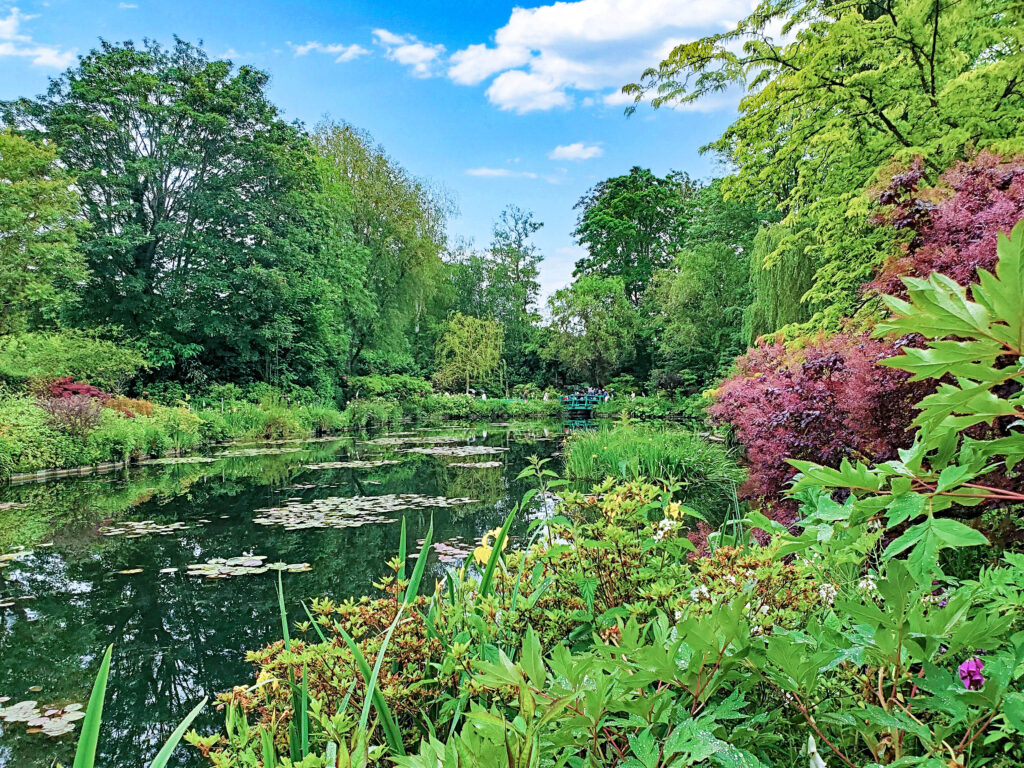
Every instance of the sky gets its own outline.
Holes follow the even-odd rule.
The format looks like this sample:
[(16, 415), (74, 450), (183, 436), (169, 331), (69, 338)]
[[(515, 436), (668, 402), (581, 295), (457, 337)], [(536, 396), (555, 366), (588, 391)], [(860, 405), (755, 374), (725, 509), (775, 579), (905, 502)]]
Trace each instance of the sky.
[(627, 119), (621, 85), (635, 81), (677, 44), (725, 29), (749, 12), (752, 0), (583, 0), (519, 6), (495, 0), (436, 2), (432, 0), (246, 0), (126, 0), (23, 0), (14, 5), (0, 0), (0, 100), (35, 95), (102, 38), (114, 42), (150, 38), (169, 45), (175, 36), (203, 44), (209, 55), (259, 67), (271, 75), (270, 96), (286, 117), (312, 126), (325, 116), (368, 131), (407, 171), (445, 189), (459, 211), (449, 224), (449, 236), (487, 247), (496, 216), (509, 203), (531, 211), (545, 224), (534, 238), (544, 256), (540, 280), (544, 297), (568, 283), (580, 249), (572, 235), (578, 213), (572, 207), (595, 183), (639, 165), (660, 174), (679, 169), (703, 180), (724, 173), (719, 159), (698, 149), (719, 136), (736, 115), (736, 100), (728, 95), (684, 108), (640, 109)]

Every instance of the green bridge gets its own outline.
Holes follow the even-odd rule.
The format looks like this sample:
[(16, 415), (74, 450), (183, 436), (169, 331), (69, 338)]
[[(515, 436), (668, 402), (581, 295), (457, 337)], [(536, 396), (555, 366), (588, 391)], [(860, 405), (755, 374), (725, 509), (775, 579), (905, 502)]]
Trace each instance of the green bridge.
[(593, 411), (602, 401), (604, 396), (596, 393), (576, 393), (567, 395), (561, 397), (561, 403), (564, 408), (570, 412), (585, 411)]

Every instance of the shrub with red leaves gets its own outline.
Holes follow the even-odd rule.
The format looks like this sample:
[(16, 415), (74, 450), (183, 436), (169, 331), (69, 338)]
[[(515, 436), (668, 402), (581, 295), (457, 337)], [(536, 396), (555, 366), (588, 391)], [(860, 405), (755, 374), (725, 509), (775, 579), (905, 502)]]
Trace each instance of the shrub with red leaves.
[(865, 335), (843, 334), (811, 340), (802, 348), (793, 350), (777, 344), (753, 348), (737, 361), (738, 372), (720, 385), (710, 412), (715, 422), (732, 426), (739, 441), (745, 446), (750, 478), (741, 490), (745, 498), (759, 500), (771, 516), (788, 525), (796, 518), (796, 503), (783, 497), (785, 488), (797, 471), (785, 460), (798, 458), (836, 467), (843, 458), (882, 461), (896, 457), (898, 448), (910, 445), (912, 434), (907, 430), (916, 413), (913, 405), (933, 384), (910, 383), (908, 373), (876, 365), (877, 361), (895, 354), (906, 340), (874, 340)]
[(55, 397), (39, 400), (38, 404), (48, 415), (50, 423), (59, 430), (83, 440), (98, 427), (102, 418), (103, 406), (101, 399), (79, 394), (73, 394), (67, 396)]
[(52, 382), (46, 386), (46, 390), (51, 398), (65, 399), (76, 397), (83, 397), (97, 400), (104, 402), (110, 399), (111, 395), (85, 382), (77, 382), (71, 377), (62, 377)]
[(903, 276), (925, 277), (933, 271), (941, 272), (962, 284), (975, 283), (978, 269), (993, 270), (996, 260), (997, 233), (1010, 231), (1015, 224), (1024, 217), (1024, 156), (1008, 160), (984, 151), (970, 161), (960, 162), (943, 174), (939, 186), (921, 187), (923, 175), (921, 162), (893, 176), (877, 200), (887, 208), (878, 217), (879, 221), (912, 233), (911, 239), (900, 254), (886, 262), (877, 278), (867, 285), (869, 289), (894, 295), (905, 296), (905, 287), (899, 278)]

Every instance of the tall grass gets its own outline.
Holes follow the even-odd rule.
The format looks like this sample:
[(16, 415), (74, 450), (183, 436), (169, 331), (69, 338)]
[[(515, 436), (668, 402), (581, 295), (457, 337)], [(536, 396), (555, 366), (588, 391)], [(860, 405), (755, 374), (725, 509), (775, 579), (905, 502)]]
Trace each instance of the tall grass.
[(736, 486), (744, 480), (744, 472), (727, 449), (694, 431), (678, 428), (639, 427), (628, 424), (619, 424), (614, 429), (577, 433), (567, 438), (564, 455), (564, 470), (566, 477), (574, 480), (597, 481), (609, 476), (623, 480), (656, 479), (668, 480), (680, 484), (683, 501), (716, 519), (724, 516), (730, 508)]

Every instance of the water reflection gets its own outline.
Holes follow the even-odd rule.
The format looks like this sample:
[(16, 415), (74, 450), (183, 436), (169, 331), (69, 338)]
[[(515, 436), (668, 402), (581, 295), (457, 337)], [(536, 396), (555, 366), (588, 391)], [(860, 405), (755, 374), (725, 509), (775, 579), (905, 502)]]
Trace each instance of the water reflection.
[[(99, 764), (113, 768), (133, 768), (147, 763), (180, 718), (202, 697), (251, 680), (252, 671), (243, 654), (279, 638), (274, 572), (213, 581), (185, 575), (186, 565), (217, 557), (264, 555), (269, 562), (311, 563), (312, 571), (282, 575), (293, 616), (298, 616), (300, 599), (325, 594), (338, 598), (370, 594), (387, 558), (397, 551), (400, 528), (397, 524), (292, 531), (253, 524), (254, 510), (296, 499), (306, 502), (336, 496), (399, 494), (474, 498), (478, 502), (446, 509), (405, 511), (410, 541), (422, 539), (433, 515), (436, 541), (474, 542), (500, 522), (529, 486), (515, 479), (530, 455), (555, 453), (558, 425), (533, 424), (415, 433), (413, 440), (436, 434), (459, 437), (458, 443), (504, 447), (507, 452), (468, 459), (502, 461), (498, 468), (451, 467), (467, 459), (404, 453), (401, 445), (380, 445), (353, 439), (317, 443), (281, 445), (290, 452), (235, 456), (210, 462), (141, 467), (119, 477), (80, 478), (8, 488), (0, 500), (15, 505), (0, 510), (0, 554), (26, 544), (32, 552), (0, 570), (0, 603), (14, 602), (0, 611), (0, 695), (52, 704), (86, 701), (100, 653), (107, 643), (115, 642)], [(27, 733), (23, 723), (0, 725), (0, 768), (39, 768), (73, 760), (74, 735), (56, 739)], [(159, 524), (178, 522), (191, 526), (165, 535), (103, 536), (98, 528), (111, 519), (151, 520)], [(310, 470), (305, 465), (335, 461), (374, 461), (395, 458), (400, 463), (378, 467)], [(179, 749), (172, 764), (180, 768), (204, 765), (189, 749)], [(432, 585), (449, 565), (432, 556), (424, 583)], [(220, 717), (211, 707), (196, 724), (200, 729), (216, 727)], [(522, 534), (529, 518), (543, 513), (538, 498), (512, 534)]]

